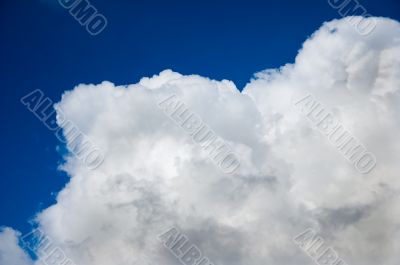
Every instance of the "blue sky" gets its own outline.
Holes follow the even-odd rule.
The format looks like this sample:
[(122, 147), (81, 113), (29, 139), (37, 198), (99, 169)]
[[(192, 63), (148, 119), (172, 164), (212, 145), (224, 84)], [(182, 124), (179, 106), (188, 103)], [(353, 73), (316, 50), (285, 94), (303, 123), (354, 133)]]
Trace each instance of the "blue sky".
[[(241, 89), (255, 72), (268, 68), (275, 68), (293, 61), (303, 41), (325, 21), (340, 17), (336, 10), (332, 9), (325, 0), (300, 1), (296, 0), (268, 1), (114, 1), (91, 0), (91, 2), (108, 20), (108, 27), (99, 36), (92, 36), (55, 0), (34, 0), (30, 1), (6, 0), (0, 3), (0, 41), (1, 75), (3, 94), (1, 105), (2, 142), (3, 154), (1, 161), (0, 196), (0, 224), (13, 227), (23, 232), (29, 231), (28, 221), (38, 211), (54, 203), (55, 194), (68, 182), (68, 176), (56, 169), (62, 161), (62, 151), (57, 151), (58, 142), (55, 136), (20, 103), (20, 98), (34, 89), (40, 89), (54, 101), (58, 101), (64, 91), (69, 90), (79, 83), (98, 83), (107, 79), (116, 84), (128, 84), (137, 82), (142, 76), (151, 76), (167, 68), (185, 74), (198, 74), (216, 79), (230, 79)], [(362, 0), (363, 4), (371, 15), (389, 17), (400, 21), (399, 0), (386, 0), (376, 1)]]

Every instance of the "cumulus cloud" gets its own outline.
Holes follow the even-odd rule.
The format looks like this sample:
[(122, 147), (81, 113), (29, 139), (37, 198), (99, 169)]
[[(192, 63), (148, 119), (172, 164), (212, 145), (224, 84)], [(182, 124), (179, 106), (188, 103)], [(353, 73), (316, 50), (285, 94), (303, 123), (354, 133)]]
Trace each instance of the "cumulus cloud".
[(2, 227), (0, 230), (0, 265), (32, 265), (33, 261), (30, 258), (20, 246), (19, 243), (19, 239), (20, 233), (10, 228), (6, 227)]
[[(374, 18), (379, 22), (375, 30), (367, 36), (359, 35), (344, 19), (327, 22), (304, 43), (294, 63), (257, 73), (241, 93), (230, 80), (218, 81), (196, 75), (184, 75), (168, 70), (132, 85), (117, 86), (107, 81), (97, 85), (80, 85), (64, 94), (57, 107), (106, 154), (103, 163), (94, 170), (89, 170), (73, 155), (67, 157), (64, 168), (72, 178), (58, 196), (55, 204), (37, 215), (37, 224), (75, 264), (95, 265), (156, 264), (178, 264), (178, 260), (158, 241), (157, 236), (173, 225), (180, 228), (214, 264), (244, 265), (275, 264), (312, 264), (312, 260), (292, 242), (292, 238), (309, 227), (315, 228), (348, 264), (379, 265), (396, 265), (400, 257), (400, 221), (398, 161), (400, 157), (400, 108), (400, 23), (384, 18)], [(312, 93), (376, 158), (376, 167), (367, 174), (360, 174), (328, 140), (293, 104), (293, 100), (303, 97)], [(162, 111), (157, 102), (176, 94), (185, 105), (227, 143), (240, 158), (240, 167), (232, 174), (224, 174), (207, 155), (204, 149)]]

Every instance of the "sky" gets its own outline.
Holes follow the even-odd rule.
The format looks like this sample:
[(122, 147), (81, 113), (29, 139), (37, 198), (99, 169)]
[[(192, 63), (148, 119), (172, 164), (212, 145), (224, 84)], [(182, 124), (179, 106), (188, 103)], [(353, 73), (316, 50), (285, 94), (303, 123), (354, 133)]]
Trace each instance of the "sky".
[[(259, 83), (251, 81), (255, 73), (268, 69), (277, 69), (287, 64), (293, 64), (303, 44), (324, 22), (342, 18), (325, 0), (297, 1), (293, 0), (271, 1), (109, 1), (94, 0), (90, 2), (107, 18), (107, 27), (97, 36), (90, 35), (57, 1), (45, 0), (28, 1), (14, 0), (3, 0), (0, 4), (0, 47), (1, 69), (0, 73), (4, 94), (1, 100), (2, 147), (4, 152), (1, 160), (0, 197), (0, 224), (25, 233), (31, 229), (32, 218), (56, 202), (57, 193), (65, 187), (74, 171), (65, 172), (59, 168), (65, 163), (66, 148), (19, 100), (34, 89), (39, 89), (54, 102), (60, 102), (62, 94), (80, 84), (99, 84), (107, 80), (118, 86), (138, 83), (144, 77), (151, 77), (166, 69), (173, 70), (150, 80), (141, 81), (142, 85), (151, 88), (175, 78), (174, 71), (184, 76), (194, 74), (221, 81), (225, 79), (232, 81), (226, 89), (246, 90), (257, 103), (257, 107), (269, 118), (270, 110), (257, 101), (264, 98), (263, 92), (259, 92)], [(377, 1), (363, 0), (362, 5), (374, 16), (391, 18), (400, 22), (400, 6), (398, 0), (387, 0)], [(63, 99), (62, 104), (73, 119), (83, 127), (91, 125), (91, 120), (85, 116), (86, 110), (77, 108), (83, 118), (77, 115), (72, 103)], [(87, 97), (103, 104), (103, 95), (93, 93), (79, 101), (92, 106)], [(246, 106), (249, 110), (236, 112), (237, 117), (253, 113), (253, 106)], [(251, 125), (242, 129), (252, 136)], [(280, 151), (273, 150), (278, 164)], [(81, 99), (77, 92), (69, 97)], [(329, 208), (333, 205), (327, 202), (323, 207)], [(224, 115), (219, 113), (206, 113), (210, 115)], [(274, 106), (274, 102), (264, 100)], [(271, 95), (275, 99), (280, 95)]]

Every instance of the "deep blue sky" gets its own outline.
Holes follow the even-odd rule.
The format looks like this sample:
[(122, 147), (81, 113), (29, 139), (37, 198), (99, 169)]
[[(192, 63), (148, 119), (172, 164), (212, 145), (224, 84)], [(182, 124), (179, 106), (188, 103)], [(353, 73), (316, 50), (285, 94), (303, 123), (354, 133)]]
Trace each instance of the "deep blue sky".
[[(336, 10), (332, 9), (325, 0), (227, 1), (175, 1), (161, 0), (131, 1), (92, 0), (91, 2), (108, 20), (108, 27), (99, 36), (92, 36), (55, 0), (0, 0), (0, 47), (1, 69), (0, 73), (3, 95), (1, 99), (1, 128), (2, 156), (0, 167), (0, 225), (11, 226), (23, 232), (29, 231), (28, 221), (38, 211), (54, 203), (55, 194), (68, 182), (68, 177), (56, 169), (61, 161), (61, 154), (56, 151), (57, 139), (41, 122), (20, 103), (20, 97), (35, 89), (40, 89), (54, 101), (58, 101), (62, 93), (80, 83), (97, 83), (106, 80), (119, 84), (136, 83), (142, 76), (151, 76), (167, 68), (186, 74), (198, 74), (216, 79), (231, 79), (241, 89), (255, 72), (268, 68), (275, 68), (293, 61), (303, 41), (325, 21), (340, 17)], [(371, 14), (400, 19), (400, 0), (359, 0)]]

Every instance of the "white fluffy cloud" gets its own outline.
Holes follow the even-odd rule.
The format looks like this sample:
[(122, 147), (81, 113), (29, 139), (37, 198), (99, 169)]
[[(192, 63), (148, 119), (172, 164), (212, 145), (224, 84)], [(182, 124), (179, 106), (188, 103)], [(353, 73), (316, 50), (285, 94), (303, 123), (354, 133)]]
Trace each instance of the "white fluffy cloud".
[(10, 228), (6, 227), (2, 227), (0, 230), (0, 265), (32, 265), (33, 262), (28, 255), (23, 251), (19, 245), (19, 238), (20, 234), (14, 230)]
[[(157, 239), (158, 235), (171, 226), (179, 227), (214, 264), (226, 265), (295, 264), (312, 264), (312, 260), (292, 243), (292, 237), (309, 227), (315, 227), (348, 264), (377, 265), (397, 265), (400, 258), (400, 207), (398, 203), (400, 188), (398, 161), (400, 157), (400, 23), (389, 19), (377, 18), (379, 24), (369, 36), (361, 36), (344, 20), (336, 20), (326, 23), (305, 42), (294, 64), (257, 73), (240, 94), (233, 82), (227, 80), (217, 81), (196, 75), (185, 76), (168, 70), (129, 86), (116, 86), (108, 81), (97, 85), (79, 85), (73, 90), (64, 94), (58, 106), (105, 154), (104, 162), (96, 170), (88, 170), (75, 156), (68, 157), (64, 169), (72, 176), (67, 186), (59, 193), (56, 204), (38, 214), (37, 221), (40, 227), (66, 255), (78, 265), (179, 264), (178, 260), (169, 253)], [(328, 140), (326, 136), (320, 133), (293, 104), (293, 99), (299, 98), (310, 93), (335, 115), (346, 128), (376, 156), (377, 166), (368, 174), (360, 174)], [(156, 102), (173, 94), (176, 95), (213, 130), (228, 143), (240, 158), (240, 168), (232, 175), (223, 174), (186, 132), (165, 115)]]

